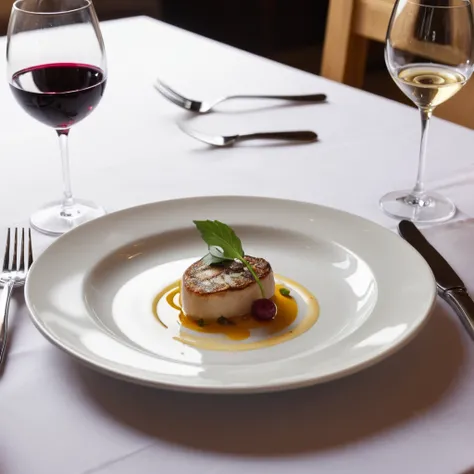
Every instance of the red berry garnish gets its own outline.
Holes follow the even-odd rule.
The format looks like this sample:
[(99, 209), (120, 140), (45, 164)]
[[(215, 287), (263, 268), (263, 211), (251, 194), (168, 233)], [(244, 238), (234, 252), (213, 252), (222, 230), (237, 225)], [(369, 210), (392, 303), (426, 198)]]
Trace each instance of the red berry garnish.
[(269, 321), (273, 320), (276, 316), (277, 310), (276, 306), (272, 300), (268, 299), (258, 299), (253, 302), (251, 312), (253, 317), (260, 321)]

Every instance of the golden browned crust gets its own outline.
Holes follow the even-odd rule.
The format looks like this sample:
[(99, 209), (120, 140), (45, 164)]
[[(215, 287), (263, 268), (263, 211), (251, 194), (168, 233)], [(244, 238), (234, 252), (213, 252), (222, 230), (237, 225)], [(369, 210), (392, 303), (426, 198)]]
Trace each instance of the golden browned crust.
[[(199, 296), (209, 295), (229, 290), (233, 291), (242, 290), (255, 283), (253, 276), (245, 265), (237, 260), (219, 265), (206, 265), (201, 259), (190, 266), (185, 272), (183, 276), (183, 283), (185, 288), (189, 291)], [(272, 271), (270, 264), (265, 259), (245, 256), (245, 260), (250, 264), (260, 279), (266, 278)]]

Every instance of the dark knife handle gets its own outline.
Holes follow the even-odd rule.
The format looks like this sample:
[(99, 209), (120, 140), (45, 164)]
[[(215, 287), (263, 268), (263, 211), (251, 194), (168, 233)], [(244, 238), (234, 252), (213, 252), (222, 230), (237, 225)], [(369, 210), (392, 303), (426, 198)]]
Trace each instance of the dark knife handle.
[(291, 140), (308, 142), (312, 142), (318, 140), (318, 136), (315, 132), (311, 131), (288, 131), (286, 132), (263, 132), (244, 135), (241, 135), (237, 138), (240, 140), (255, 139), (272, 139)]
[(327, 100), (326, 94), (318, 93), (317, 94), (295, 95), (255, 95), (251, 94), (245, 95), (237, 95), (229, 97), (230, 98), (260, 99), (275, 99), (292, 101), (303, 102), (323, 102)]
[(470, 335), (474, 340), (474, 302), (465, 289), (454, 289), (446, 291), (442, 294), (443, 300), (444, 298), (456, 312)]

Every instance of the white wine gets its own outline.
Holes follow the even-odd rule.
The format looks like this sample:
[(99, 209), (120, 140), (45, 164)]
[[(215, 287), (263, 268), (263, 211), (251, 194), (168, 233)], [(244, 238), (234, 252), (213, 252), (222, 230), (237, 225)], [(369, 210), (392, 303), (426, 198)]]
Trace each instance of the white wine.
[(412, 64), (400, 70), (394, 80), (400, 88), (417, 106), (425, 108), (431, 109), (441, 104), (456, 94), (465, 84), (467, 80), (465, 76), (453, 69), (445, 66), (426, 64)]

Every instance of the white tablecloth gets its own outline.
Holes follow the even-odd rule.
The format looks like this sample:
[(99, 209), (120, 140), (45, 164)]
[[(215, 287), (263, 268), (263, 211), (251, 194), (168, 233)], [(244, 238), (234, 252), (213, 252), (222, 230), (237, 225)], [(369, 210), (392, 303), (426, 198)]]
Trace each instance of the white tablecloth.
[[(406, 473), (459, 474), (474, 471), (474, 345), (450, 310), (440, 302), (426, 328), (409, 346), (377, 366), (340, 381), (293, 392), (255, 396), (213, 396), (178, 394), (135, 386), (103, 376), (81, 366), (45, 341), (29, 321), (23, 298), (18, 293), (11, 307), (11, 349), (5, 374), (0, 381), (0, 474), (119, 474), (156, 472), (181, 474), (254, 473)], [(251, 55), (146, 18), (136, 18), (102, 24), (109, 57), (109, 84), (101, 107), (71, 133), (72, 172), (76, 195), (95, 200), (114, 210), (147, 202), (184, 196), (231, 194), (272, 196), (309, 201), (347, 210), (392, 228), (396, 224), (378, 210), (378, 198), (387, 191), (412, 186), (415, 177), (419, 139), (419, 117), (415, 110)], [(13, 100), (5, 80), (0, 87), (1, 205), (0, 226), (26, 224), (29, 214), (40, 205), (61, 195), (60, 165), (55, 134), (26, 115)], [(436, 119), (429, 142), (428, 184), (454, 199), (461, 211), (456, 221), (426, 231), (474, 290), (474, 223), (468, 219), (474, 215), (474, 132)], [(233, 92), (328, 93), (328, 105), (294, 105), (270, 103), (236, 102), (221, 107), (221, 113), (193, 118), (166, 101), (151, 87), (157, 75), (188, 95), (205, 98)], [(184, 135), (176, 126), (177, 119), (185, 119), (197, 129), (227, 133), (285, 129), (313, 129), (320, 134), (320, 143), (299, 146), (250, 143), (229, 149), (212, 149)], [(35, 233), (35, 247), (39, 253), (53, 240)]]

